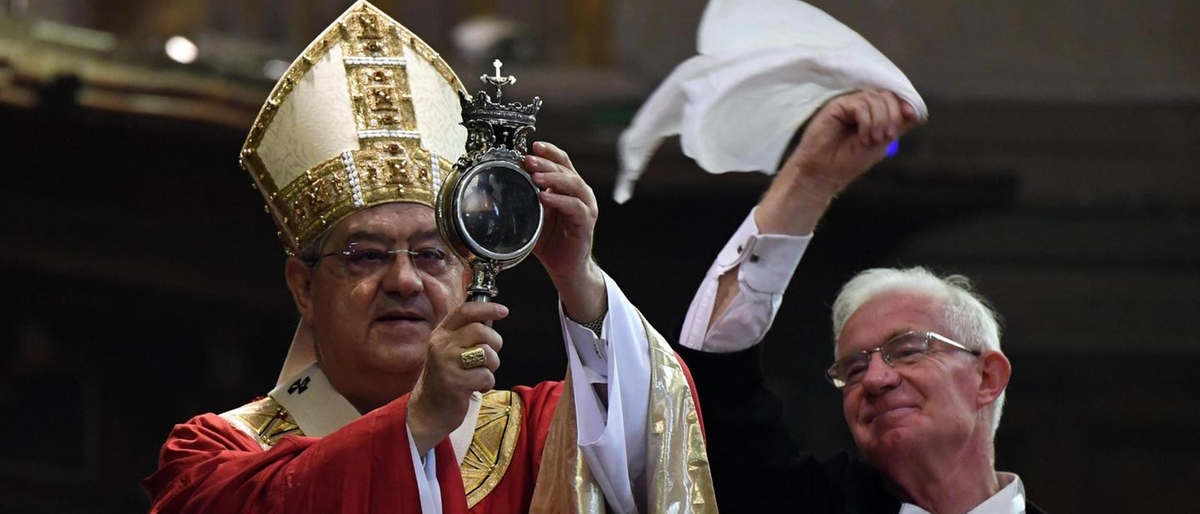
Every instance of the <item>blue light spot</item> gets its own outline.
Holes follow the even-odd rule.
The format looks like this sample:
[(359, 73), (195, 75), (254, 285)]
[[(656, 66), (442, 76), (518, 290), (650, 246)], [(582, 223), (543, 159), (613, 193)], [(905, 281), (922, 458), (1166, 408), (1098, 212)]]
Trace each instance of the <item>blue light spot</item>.
[(885, 158), (889, 158), (894, 157), (898, 153), (899, 149), (899, 140), (897, 139), (889, 144), (886, 150)]

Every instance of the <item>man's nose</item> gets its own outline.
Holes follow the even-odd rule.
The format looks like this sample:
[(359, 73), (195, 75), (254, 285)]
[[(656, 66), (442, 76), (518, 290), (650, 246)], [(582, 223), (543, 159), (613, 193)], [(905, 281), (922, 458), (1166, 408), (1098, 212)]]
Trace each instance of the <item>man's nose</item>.
[(865, 391), (871, 394), (879, 394), (897, 386), (899, 382), (900, 377), (895, 368), (888, 364), (884, 359), (881, 352), (877, 352), (871, 355), (868, 367), (863, 377), (862, 382)]
[(401, 252), (393, 256), (394, 260), (383, 271), (383, 276), (380, 286), (389, 292), (394, 292), (404, 296), (410, 296), (423, 291), (423, 278), (409, 254)]

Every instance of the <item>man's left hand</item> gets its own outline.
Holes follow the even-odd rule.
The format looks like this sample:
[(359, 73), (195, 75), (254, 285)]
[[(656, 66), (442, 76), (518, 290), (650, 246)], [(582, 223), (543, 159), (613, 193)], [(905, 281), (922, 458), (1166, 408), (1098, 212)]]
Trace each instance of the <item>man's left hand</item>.
[(562, 298), (564, 308), (573, 320), (584, 322), (599, 318), (606, 312), (605, 285), (603, 275), (591, 257), (594, 229), (599, 214), (595, 194), (575, 169), (567, 153), (550, 143), (536, 142), (533, 146), (533, 155), (526, 156), (524, 165), (531, 172), (534, 183), (544, 190), (537, 194), (545, 210), (543, 231), (533, 251), (546, 270)]

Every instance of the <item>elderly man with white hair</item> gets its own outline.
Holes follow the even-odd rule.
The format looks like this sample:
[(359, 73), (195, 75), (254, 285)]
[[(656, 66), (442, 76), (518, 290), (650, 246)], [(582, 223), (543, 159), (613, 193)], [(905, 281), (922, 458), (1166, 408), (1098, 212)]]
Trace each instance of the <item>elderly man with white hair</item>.
[(889, 144), (929, 117), (925, 104), (903, 72), (859, 34), (813, 6), (794, 0), (709, 0), (697, 37), (697, 54), (679, 65), (641, 108), (619, 141), (622, 166), (615, 194), (618, 202), (630, 197), (636, 179), (663, 138), (678, 134), (683, 152), (710, 173), (774, 170), (798, 126), (804, 126), (798, 147), (784, 163), (768, 191), (716, 259), (693, 302), (681, 331), (679, 351), (692, 368), (705, 415), (714, 484), (721, 507), (733, 512), (1021, 512), (1038, 510), (1025, 502), (1022, 483), (1015, 475), (994, 472), (992, 441), (1011, 367), (1000, 349), (995, 317), (959, 278), (940, 279), (922, 270), (870, 271), (851, 282), (835, 308), (837, 342), (828, 378), (843, 394), (845, 417), (865, 462), (846, 453), (821, 461), (795, 450), (779, 420), (778, 401), (763, 385), (758, 346), (773, 320), (792, 275), (820, 219), (835, 196), (883, 157)]
[(716, 494), (722, 508), (739, 512), (992, 513), (1042, 512), (1026, 500), (1023, 483), (1016, 475), (995, 471), (993, 440), (1012, 369), (1000, 347), (1000, 330), (994, 314), (963, 276), (938, 277), (924, 268), (866, 270), (845, 284), (833, 307), (834, 359), (825, 376), (842, 394), (844, 416), (862, 458), (843, 452), (821, 460), (795, 448), (781, 422), (779, 402), (764, 386), (758, 345), (774, 319), (786, 287), (822, 215), (834, 197), (881, 158), (885, 146), (917, 122), (911, 109), (889, 92), (865, 91), (835, 98), (820, 109), (807, 126), (796, 149), (750, 216), (717, 258), (691, 306), (682, 329), (680, 354), (689, 363), (704, 410)]

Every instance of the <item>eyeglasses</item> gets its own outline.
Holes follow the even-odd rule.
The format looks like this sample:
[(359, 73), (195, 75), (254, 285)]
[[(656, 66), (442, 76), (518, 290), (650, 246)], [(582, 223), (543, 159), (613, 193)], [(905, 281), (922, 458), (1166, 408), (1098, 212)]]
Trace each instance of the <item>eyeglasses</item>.
[(443, 248), (436, 246), (423, 247), (413, 250), (400, 248), (391, 250), (379, 243), (369, 242), (351, 242), (345, 250), (323, 254), (319, 257), (333, 257), (338, 259), (349, 276), (357, 278), (371, 276), (393, 265), (398, 254), (407, 254), (415, 268), (426, 275), (437, 277), (446, 273), (449, 267), (448, 254)]
[(916, 363), (931, 353), (938, 351), (930, 348), (934, 341), (979, 357), (982, 352), (969, 349), (959, 343), (933, 332), (913, 332), (902, 333), (890, 339), (880, 346), (870, 350), (854, 352), (835, 361), (825, 374), (827, 380), (839, 389), (856, 384), (862, 380), (866, 373), (873, 354), (879, 351), (885, 363), (892, 367)]

